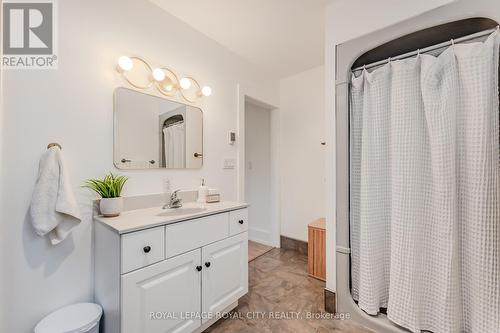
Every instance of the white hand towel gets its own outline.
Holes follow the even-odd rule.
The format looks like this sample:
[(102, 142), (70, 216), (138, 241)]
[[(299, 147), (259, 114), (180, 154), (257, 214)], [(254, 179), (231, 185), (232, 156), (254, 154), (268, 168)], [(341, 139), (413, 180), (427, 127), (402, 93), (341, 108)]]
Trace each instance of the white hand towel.
[(66, 238), (73, 228), (81, 222), (81, 215), (69, 181), (68, 172), (67, 172), (61, 150), (57, 147), (50, 147), (43, 155), (40, 160), (38, 177), (33, 194), (30, 207), (30, 217), (32, 224), (38, 235), (43, 236), (48, 234), (52, 244), (56, 245)]

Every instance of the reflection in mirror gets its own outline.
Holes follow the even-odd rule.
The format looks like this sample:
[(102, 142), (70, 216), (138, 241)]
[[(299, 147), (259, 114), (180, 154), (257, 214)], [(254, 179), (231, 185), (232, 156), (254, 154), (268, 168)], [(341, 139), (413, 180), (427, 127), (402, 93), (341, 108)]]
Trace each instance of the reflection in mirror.
[(114, 163), (118, 169), (155, 169), (159, 168), (180, 169), (202, 168), (203, 159), (202, 126), (203, 128), (202, 112), (199, 108), (124, 88), (116, 88), (114, 99)]

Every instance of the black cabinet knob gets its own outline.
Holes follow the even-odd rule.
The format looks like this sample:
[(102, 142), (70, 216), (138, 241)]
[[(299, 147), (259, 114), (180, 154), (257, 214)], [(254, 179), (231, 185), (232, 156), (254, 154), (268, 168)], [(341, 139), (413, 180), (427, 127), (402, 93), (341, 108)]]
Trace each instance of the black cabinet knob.
[(207, 268), (211, 266), (211, 263), (209, 262), (205, 262), (205, 265)]
[(149, 246), (145, 246), (143, 249), (143, 250), (145, 253), (149, 253), (151, 251), (151, 247)]
[(243, 224), (244, 222), (244, 220), (239, 220), (238, 222), (239, 224)]
[(203, 270), (202, 269), (202, 266), (196, 266), (196, 270), (199, 271)]

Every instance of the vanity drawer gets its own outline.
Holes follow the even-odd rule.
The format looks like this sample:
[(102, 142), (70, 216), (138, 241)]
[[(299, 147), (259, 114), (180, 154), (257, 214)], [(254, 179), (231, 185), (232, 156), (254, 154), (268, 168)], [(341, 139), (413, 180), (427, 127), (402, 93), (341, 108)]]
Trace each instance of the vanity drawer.
[(229, 230), (231, 236), (245, 231), (248, 230), (248, 210), (246, 207), (245, 209), (241, 209), (229, 212), (229, 220), (230, 226)]
[(144, 230), (128, 233), (121, 236), (121, 273), (123, 274), (142, 267), (150, 265), (165, 259), (165, 227), (162, 226)]
[(166, 226), (165, 235), (166, 233), (166, 257), (169, 258), (182, 253), (189, 251), (228, 237), (229, 233), (229, 213), (223, 213), (187, 221), (177, 223)]

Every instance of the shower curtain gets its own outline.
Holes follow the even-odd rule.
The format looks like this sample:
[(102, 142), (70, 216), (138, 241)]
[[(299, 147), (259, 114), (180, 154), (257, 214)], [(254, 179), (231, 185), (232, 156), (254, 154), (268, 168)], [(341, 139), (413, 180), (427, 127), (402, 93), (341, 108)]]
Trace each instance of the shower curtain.
[(390, 63), (369, 73), (365, 69), (359, 77), (353, 77), (351, 92), (351, 126), (350, 201), (352, 294), (361, 309), (373, 316), (386, 307), (389, 320), (414, 332), (425, 330), (437, 333), (448, 332), (500, 332), (500, 228), (499, 155), (499, 98), (498, 93), (499, 37), (495, 32), (485, 42), (453, 45), (437, 57), (426, 55)]
[(167, 127), (163, 129), (164, 141), (164, 148), (165, 160), (167, 168), (185, 168), (186, 163), (185, 160), (185, 126), (184, 121), (183, 123), (172, 125)]

